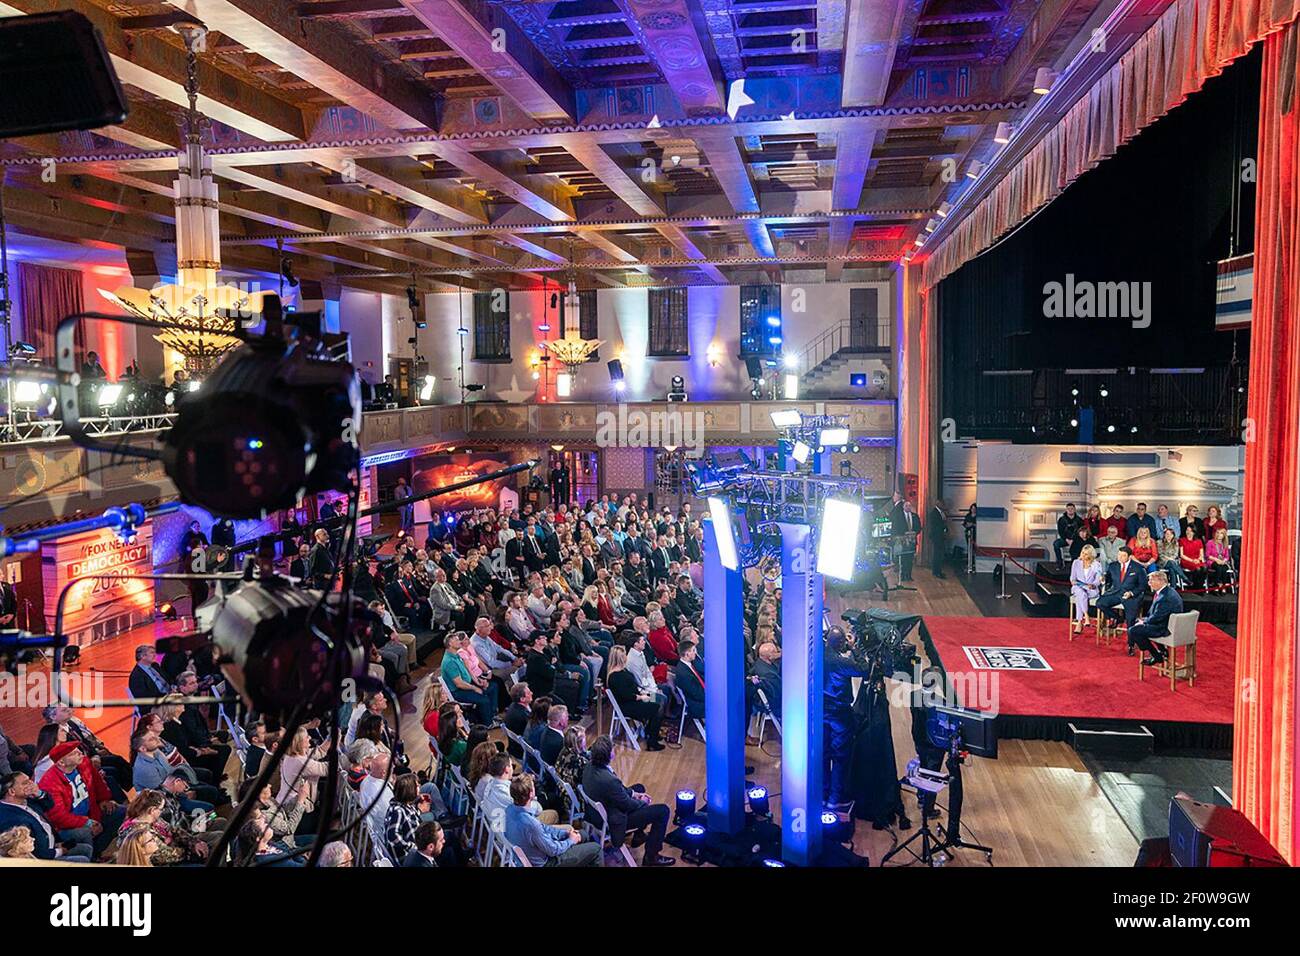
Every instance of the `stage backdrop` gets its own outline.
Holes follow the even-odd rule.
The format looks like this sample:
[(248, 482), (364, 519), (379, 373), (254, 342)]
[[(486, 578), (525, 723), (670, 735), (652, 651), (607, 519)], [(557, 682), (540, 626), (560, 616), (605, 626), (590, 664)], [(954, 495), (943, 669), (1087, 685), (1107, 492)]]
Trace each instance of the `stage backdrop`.
[(1197, 506), (1202, 517), (1210, 504), (1221, 507), (1231, 528), (1240, 529), (1241, 495), (1244, 472), (1244, 448), (1219, 446), (1150, 447), (1121, 446), (1020, 445), (969, 441), (944, 445), (944, 493), (951, 514), (958, 517), (973, 501), (979, 505), (978, 543), (981, 548), (1008, 549), (1042, 548), (1048, 556), (1056, 533), (1056, 522), (1066, 503), (1073, 502), (1086, 512), (1086, 505), (1100, 504), (1105, 516), (1115, 504), (1122, 504), (1129, 515), (1138, 501), (1145, 501), (1153, 515), (1158, 504), (1164, 503), (1178, 516), (1189, 503)]
[[(46, 614), (50, 627), (54, 626), (58, 596), (64, 587), (79, 578), (85, 578), (71, 585), (64, 606), (63, 629), (73, 644), (84, 645), (115, 635), (154, 619), (154, 583), (131, 576), (152, 573), (152, 522), (146, 521), (130, 543), (124, 543), (113, 530), (96, 530), (42, 543), (41, 556)], [(88, 579), (85, 575), (106, 575), (101, 579)]]

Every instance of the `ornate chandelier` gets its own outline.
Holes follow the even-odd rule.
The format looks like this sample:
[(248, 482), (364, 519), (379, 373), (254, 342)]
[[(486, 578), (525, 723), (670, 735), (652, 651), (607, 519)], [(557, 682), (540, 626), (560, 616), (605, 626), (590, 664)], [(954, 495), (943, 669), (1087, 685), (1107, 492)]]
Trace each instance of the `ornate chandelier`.
[(178, 177), (174, 184), (174, 198), (177, 256), (177, 282), (147, 290), (125, 285), (113, 291), (99, 290), (105, 298), (134, 316), (162, 325), (154, 338), (165, 348), (181, 354), (189, 371), (203, 376), (214, 367), (224, 353), (238, 344), (235, 315), (253, 315), (261, 312), (264, 293), (218, 284), (217, 274), (221, 265), (219, 231), (218, 190), (213, 178), (211, 161), (203, 149), (203, 132), (210, 122), (198, 111), (198, 52), (205, 46), (206, 29), (194, 23), (177, 27), (187, 49), (186, 89), (189, 103), (186, 118), (186, 146), (178, 155)]

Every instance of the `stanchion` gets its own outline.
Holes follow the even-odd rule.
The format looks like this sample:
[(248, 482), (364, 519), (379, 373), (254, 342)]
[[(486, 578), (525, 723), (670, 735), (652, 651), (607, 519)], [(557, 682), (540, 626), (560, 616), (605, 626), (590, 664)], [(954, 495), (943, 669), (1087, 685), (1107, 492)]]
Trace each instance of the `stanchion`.
[(1007, 591), (1007, 572), (1006, 568), (1007, 562), (1007, 552), (1001, 551), (1001, 584), (1000, 593), (996, 596), (1000, 599), (1006, 599), (1012, 596)]

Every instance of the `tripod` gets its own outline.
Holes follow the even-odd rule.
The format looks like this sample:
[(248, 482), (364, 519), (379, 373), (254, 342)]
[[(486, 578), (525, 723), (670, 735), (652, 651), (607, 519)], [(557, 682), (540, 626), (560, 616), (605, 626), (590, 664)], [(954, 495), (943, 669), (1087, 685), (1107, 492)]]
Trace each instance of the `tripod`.
[[(929, 815), (925, 811), (923, 800), (923, 789), (905, 778), (902, 782), (915, 792), (921, 805), (921, 826), (917, 833), (882, 857), (881, 866), (905, 848), (917, 860), (927, 866), (941, 865), (950, 857), (949, 850), (966, 849), (984, 853), (987, 861), (991, 864), (994, 850), (990, 847), (961, 839), (961, 817), (964, 799), (962, 772), (965, 757), (961, 750), (961, 734), (955, 731), (950, 738), (947, 755), (947, 785), (951, 793), (947, 826), (940, 826), (938, 834), (931, 830)], [(918, 838), (922, 843), (919, 855), (911, 846)]]

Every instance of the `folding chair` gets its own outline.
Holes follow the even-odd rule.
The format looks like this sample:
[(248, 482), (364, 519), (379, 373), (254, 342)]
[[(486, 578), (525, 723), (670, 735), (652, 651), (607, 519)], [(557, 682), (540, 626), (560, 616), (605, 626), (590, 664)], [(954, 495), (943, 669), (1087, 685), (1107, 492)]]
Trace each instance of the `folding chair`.
[(567, 781), (563, 780), (553, 768), (548, 767), (547, 770), (556, 787), (563, 795), (570, 810), (570, 818), (567, 822), (575, 827), (580, 824), (584, 816), (583, 807), (573, 788)]
[[(669, 682), (681, 709), (678, 733), (679, 742), (682, 737), (686, 720), (688, 715), (688, 706), (684, 694), (675, 682)], [(691, 718), (700, 736), (701, 741), (706, 742), (706, 735), (703, 723), (699, 718)]]
[[(599, 845), (604, 849), (610, 846), (608, 816), (603, 804), (590, 798), (583, 788), (579, 786), (576, 791), (581, 798), (584, 808), (583, 821), (592, 836), (598, 833)], [(616, 848), (627, 867), (636, 867), (635, 860), (627, 846), (623, 843)], [(598, 829), (590, 820), (598, 820), (600, 824)]]
[(604, 695), (608, 700), (612, 709), (610, 725), (610, 734), (611, 742), (616, 740), (618, 729), (621, 728), (631, 747), (637, 751), (641, 749), (637, 741), (637, 737), (645, 732), (639, 722), (630, 720), (625, 716), (611, 691), (607, 688)]
[(766, 724), (770, 721), (774, 726), (779, 736), (783, 734), (780, 720), (776, 716), (765, 693), (761, 687), (756, 687), (756, 694), (760, 703), (760, 708), (757, 715), (759, 724), (757, 737), (761, 748), (763, 742)]

